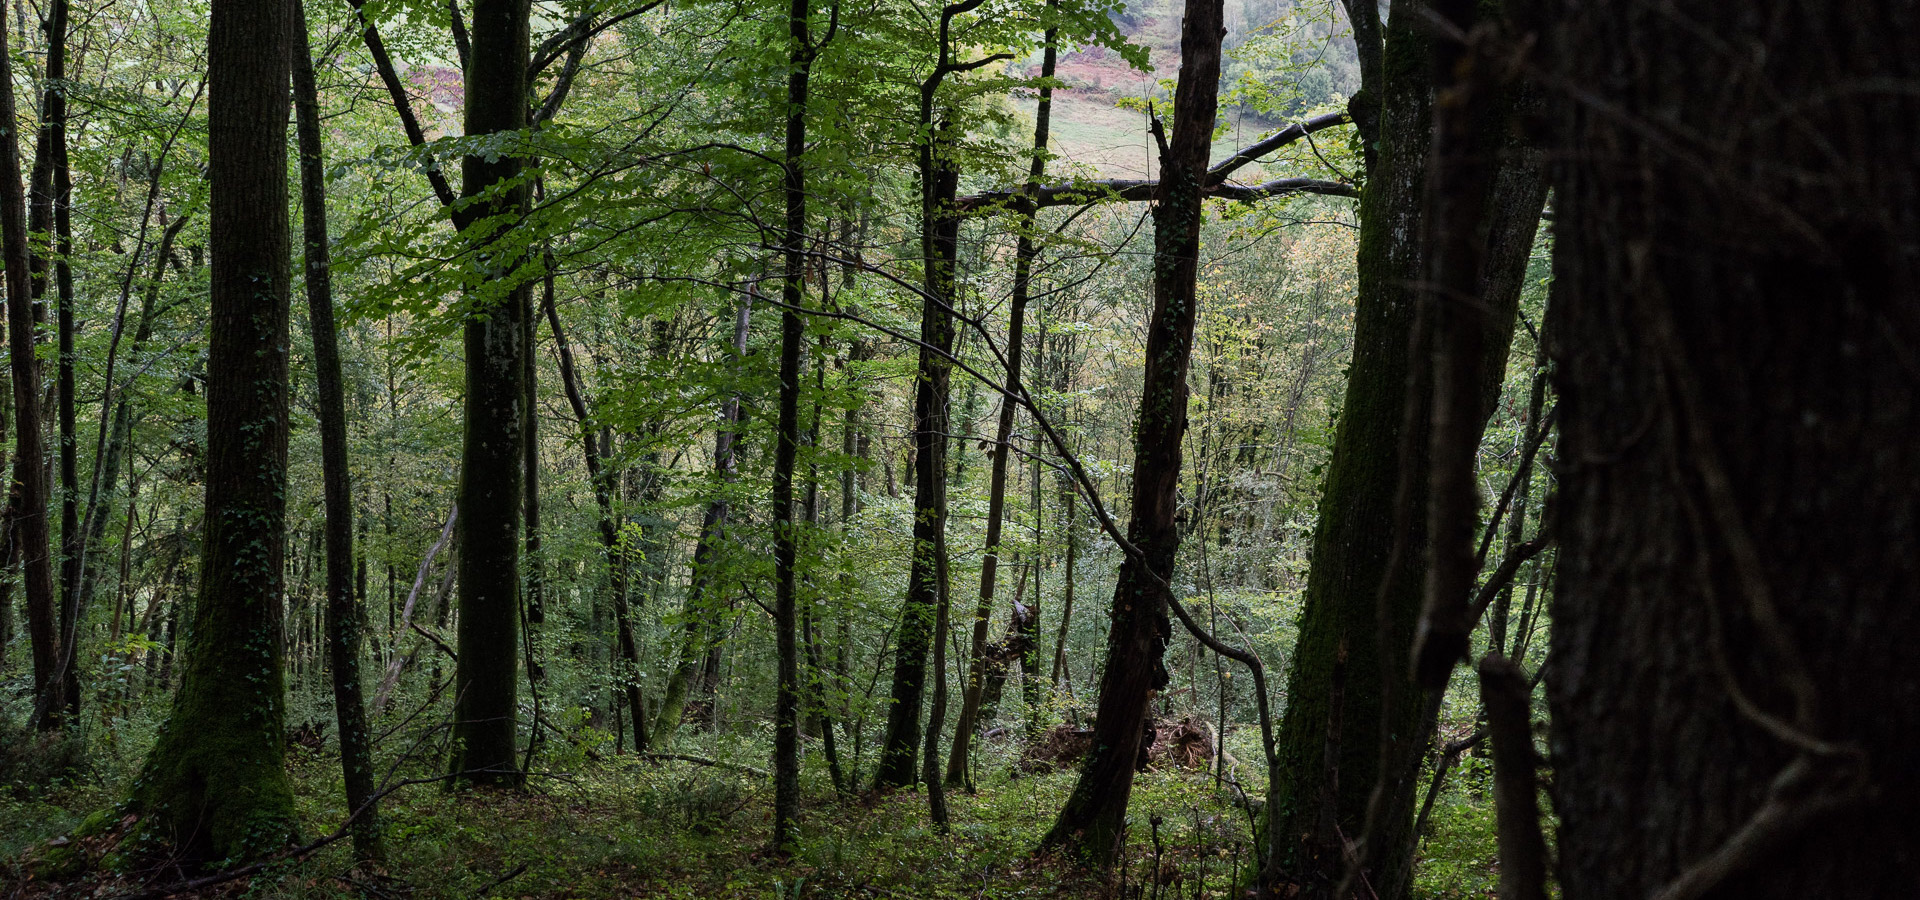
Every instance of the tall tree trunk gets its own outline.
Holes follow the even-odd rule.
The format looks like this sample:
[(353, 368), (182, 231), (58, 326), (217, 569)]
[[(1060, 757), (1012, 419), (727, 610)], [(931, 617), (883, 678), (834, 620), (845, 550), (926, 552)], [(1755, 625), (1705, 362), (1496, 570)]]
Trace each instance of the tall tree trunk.
[[(945, 583), (946, 464), (949, 423), (950, 354), (955, 336), (950, 303), (959, 222), (950, 209), (959, 174), (936, 143), (943, 141), (948, 125), (942, 123), (920, 151), (923, 278), (924, 290), (913, 419), (914, 524), (908, 585), (900, 616), (894, 671), (889, 696), (888, 717), (874, 786), (881, 788), (902, 788), (918, 781), (921, 718), (928, 654), (936, 638), (935, 621)], [(930, 90), (924, 106), (923, 127), (932, 130)]]
[[(47, 35), (45, 80), (32, 181), (36, 194), (31, 200), (29, 229), (42, 233), (40, 240), (49, 258), (34, 260), (41, 284), (36, 285), (36, 297), (44, 294), (46, 268), (50, 258), (56, 297), (58, 471), (61, 491), (61, 552), (59, 577), (61, 633), (61, 716), (69, 719), (78, 715), (80, 703), (78, 627), (83, 608), (80, 586), (83, 531), (79, 523), (79, 504), (74, 355), (74, 295), (69, 258), (71, 251), (71, 174), (67, 157), (66, 44), (69, 16), (67, 0), (53, 0), (44, 25)], [(43, 233), (51, 225), (52, 234)]]
[(1058, 692), (1064, 683), (1070, 692), (1071, 673), (1066, 664), (1067, 643), (1075, 595), (1076, 570), (1078, 543), (1078, 530), (1075, 514), (1077, 492), (1069, 485), (1065, 490), (1062, 518), (1066, 545), (1062, 580), (1063, 584), (1060, 618), (1052, 661), (1050, 684)]
[(783, 265), (777, 432), (771, 491), (776, 596), (774, 612), (777, 656), (777, 687), (773, 760), (775, 803), (772, 843), (776, 852), (790, 852), (797, 842), (800, 799), (798, 750), (801, 698), (796, 602), (797, 590), (797, 535), (794, 520), (794, 476), (799, 440), (800, 369), (805, 333), (801, 317), (806, 269), (806, 136), (810, 70), (816, 51), (810, 31), (808, 0), (791, 0), (788, 25), (789, 59), (783, 168), (785, 223), (781, 248)]
[(284, 690), (281, 600), (284, 580), (290, 270), (286, 151), (292, 25), (290, 3), (217, 0), (212, 4), (208, 55), (211, 306), (207, 376), (206, 510), (200, 579), (172, 710), (134, 788), (133, 806), (143, 815), (141, 830), (188, 864), (257, 857), (289, 844), (297, 825), (290, 781), (284, 766)]
[[(20, 183), (20, 154), (16, 128), (0, 129), (0, 220), (6, 273), (10, 359), (12, 378), (16, 445), (10, 506), (14, 509), (16, 538), (23, 565), (23, 582), (34, 671), (34, 726), (42, 731), (60, 727), (65, 694), (60, 682), (61, 662), (60, 629), (51, 564), (47, 489), (41, 415), (41, 370), (34, 353), (35, 323), (26, 201)], [(4, 22), (0, 22), (0, 85), (12, 85), (11, 58), (6, 51)], [(12, 90), (0, 90), (0, 122), (18, 122)]]
[(1168, 598), (1180, 536), (1176, 518), (1189, 389), (1187, 383), (1196, 317), (1196, 279), (1204, 206), (1202, 191), (1215, 122), (1224, 25), (1222, 0), (1195, 0), (1187, 5), (1182, 29), (1180, 70), (1171, 133), (1165, 140), (1154, 208), (1153, 310), (1147, 336), (1141, 403), (1135, 426), (1132, 502), (1127, 539), (1141, 551), (1141, 561), (1129, 556), (1119, 570), (1092, 744), (1072, 793), (1044, 842), (1106, 867), (1121, 854), (1135, 765), (1153, 694), (1168, 683), (1162, 657), (1169, 635)]
[[(525, 253), (486, 229), (503, 227), (494, 217), (509, 219), (526, 204), (526, 187), (506, 184), (520, 177), (523, 162), (512, 152), (463, 158), (463, 196), (474, 202), (453, 212), (454, 223), (476, 247), (474, 259), (482, 267), (463, 326), (465, 358), (464, 434), (460, 484), (458, 661), (456, 666), (454, 739), (458, 749), (450, 770), (464, 780), (484, 784), (518, 784), (523, 778), (515, 755), (519, 664), (520, 550), (525, 429), (529, 410), (524, 409), (525, 328), (531, 290), (520, 278)], [(529, 0), (474, 0), (472, 16), (472, 60), (466, 83), (466, 131), (469, 136), (511, 134), (527, 127)]]
[[(920, 722), (928, 653), (935, 638), (936, 611), (947, 599), (945, 524), (947, 512), (947, 437), (950, 427), (950, 372), (955, 333), (952, 307), (960, 221), (954, 209), (960, 172), (951, 151), (953, 122), (937, 115), (939, 91), (947, 76), (979, 65), (955, 61), (952, 22), (958, 16), (979, 7), (979, 0), (961, 0), (941, 7), (938, 29), (938, 58), (932, 72), (919, 85), (916, 170), (919, 194), (922, 311), (909, 453), (915, 515), (907, 591), (901, 609), (894, 671), (889, 693), (888, 717), (874, 784), (882, 790), (915, 784), (921, 734)], [(942, 789), (937, 776), (927, 787), (932, 794)], [(943, 801), (934, 799), (937, 812)]]
[(1920, 741), (1920, 611), (1912, 591), (1920, 576), (1920, 384), (1912, 349), (1920, 343), (1919, 186), (1920, 122), (1920, 36), (1914, 3), (1675, 2), (1607, 8), (1555, 1), (1546, 41), (1549, 84), (1579, 85), (1580, 99), (1561, 106), (1556, 198), (1555, 318), (1549, 337), (1561, 407), (1559, 561), (1548, 676), (1560, 884), (1568, 898), (1910, 898), (1920, 883), (1920, 829), (1909, 812), (1920, 795), (1912, 748)]
[(303, 2), (292, 0), (292, 68), (304, 230), (304, 259), (322, 445), (326, 559), (326, 634), (347, 811), (354, 817), (353, 846), (359, 859), (378, 863), (383, 857), (374, 798), (373, 764), (360, 667), (363, 646), (363, 610), (354, 591), (354, 524), (346, 406), (338, 334), (334, 317), (324, 157), (320, 127), (320, 107)]
[[(986, 648), (992, 613), (1005, 508), (1010, 443), (1017, 405), (1011, 396), (1001, 396), (990, 476), (988, 517), (979, 586), (979, 599), (972, 622), (968, 677), (945, 774), (947, 785), (970, 787), (968, 758), (984, 685)], [(1006, 347), (1006, 388), (1017, 393), (1020, 389), (1026, 308), (1030, 298), (1030, 280), (1038, 245), (1033, 240), (1034, 211), (1031, 204), (1020, 206), (1015, 225), (1017, 239)], [(1052, 100), (1052, 83), (1057, 63), (1057, 27), (1046, 31), (1027, 192), (1037, 191), (1044, 174)]]
[[(1412, 2), (1395, 2), (1384, 31), (1384, 52), (1362, 49), (1382, 62), (1363, 72), (1365, 87), (1351, 109), (1369, 149), (1357, 263), (1359, 282), (1349, 380), (1321, 499), (1302, 619), (1287, 683), (1272, 801), (1268, 805), (1262, 881), (1270, 887), (1289, 881), (1315, 897), (1333, 890), (1360, 852), (1366, 855), (1368, 882), (1391, 900), (1405, 890), (1414, 809), (1414, 766), (1432, 731), (1432, 697), (1410, 676), (1412, 646), (1425, 578), (1433, 346), (1418, 318), (1417, 287), (1430, 277), (1422, 203), (1433, 134), (1428, 28)], [(1523, 93), (1507, 89), (1491, 113), (1472, 122), (1474, 139), (1496, 149), (1474, 238), (1481, 248), (1477, 294), (1486, 311), (1473, 355), (1480, 376), (1464, 388), (1478, 405), (1475, 413), (1462, 414), (1450, 442), (1476, 447), (1504, 371), (1520, 289), (1545, 194), (1540, 161), (1512, 127)], [(1349, 3), (1357, 33), (1381, 30), (1369, 3)]]
[[(713, 585), (718, 554), (723, 553), (729, 515), (729, 488), (737, 476), (736, 456), (742, 397), (736, 393), (723, 404), (720, 426), (715, 431), (714, 471), (720, 482), (705, 511), (691, 562), (692, 572), (683, 607), (685, 638), (675, 669), (670, 675), (652, 733), (653, 749), (663, 750), (671, 743), (680, 726), (690, 692), (700, 688), (695, 682), (701, 678), (701, 671), (718, 640), (719, 614)], [(733, 345), (736, 360), (745, 356), (753, 295), (749, 294), (737, 307), (734, 324)]]

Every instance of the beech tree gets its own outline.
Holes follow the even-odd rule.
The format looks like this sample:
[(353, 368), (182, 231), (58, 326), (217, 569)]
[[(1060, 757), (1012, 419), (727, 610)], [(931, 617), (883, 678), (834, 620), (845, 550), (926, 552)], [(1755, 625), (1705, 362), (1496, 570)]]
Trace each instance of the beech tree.
[(1131, 518), (1126, 536), (1141, 555), (1129, 555), (1122, 564), (1112, 604), (1112, 616), (1091, 749), (1065, 807), (1043, 841), (1043, 846), (1063, 847), (1096, 862), (1109, 863), (1121, 853), (1128, 802), (1152, 692), (1166, 686), (1168, 678), (1162, 657), (1170, 634), (1168, 603), (1180, 534), (1176, 520), (1189, 387), (1187, 383), (1197, 304), (1196, 283), (1208, 156), (1214, 127), (1224, 25), (1221, 0), (1197, 0), (1188, 4), (1182, 26), (1181, 67), (1171, 126), (1164, 137), (1154, 222), (1153, 310), (1147, 336), (1144, 382), (1135, 428)]
[(206, 512), (201, 575), (170, 715), (133, 788), (132, 807), (141, 817), (140, 832), (188, 865), (256, 857), (289, 844), (297, 828), (292, 787), (284, 765), (284, 685), (282, 603), (284, 583), (290, 276), (290, 239), (286, 158), (292, 25), (290, 3), (215, 0), (208, 41), (211, 321), (208, 330)]
[(327, 212), (324, 149), (320, 129), (318, 93), (303, 1), (292, 0), (292, 70), (303, 224), (303, 264), (314, 359), (322, 444), (326, 545), (326, 627), (345, 797), (350, 815), (356, 816), (355, 849), (361, 859), (378, 862), (384, 856), (374, 794), (373, 759), (361, 678), (364, 610), (354, 588), (354, 517), (348, 441), (348, 416), (335, 315)]
[[(3, 244), (7, 293), (7, 320), (13, 400), (15, 451), (7, 517), (23, 571), (22, 581), (33, 661), (34, 727), (42, 731), (58, 728), (67, 697), (60, 677), (65, 668), (51, 563), (47, 488), (41, 413), (41, 368), (34, 353), (35, 319), (33, 315), (27, 204), (20, 182), (20, 154), (17, 128), (0, 129), (0, 239)], [(13, 91), (0, 91), (0, 122), (18, 121)], [(0, 51), (0, 84), (12, 85), (10, 56)], [(4, 24), (0, 24), (0, 43), (5, 37)]]
[[(521, 176), (522, 160), (515, 150), (474, 151), (462, 159), (462, 202), (451, 208), (455, 225), (469, 241), (476, 278), (462, 327), (465, 362), (464, 433), (460, 484), (458, 660), (454, 686), (456, 752), (451, 771), (477, 784), (515, 785), (522, 779), (516, 737), (521, 601), (520, 536), (524, 458), (526, 339), (531, 292), (522, 268), (528, 254), (523, 238), (506, 233), (530, 193)], [(465, 111), (467, 137), (515, 140), (528, 123), (529, 0), (476, 0), (473, 6)]]

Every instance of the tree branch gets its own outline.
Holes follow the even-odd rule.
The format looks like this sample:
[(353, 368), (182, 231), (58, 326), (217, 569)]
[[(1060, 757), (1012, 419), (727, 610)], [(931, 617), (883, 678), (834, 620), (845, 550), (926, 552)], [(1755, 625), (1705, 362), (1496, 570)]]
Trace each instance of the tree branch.
[[(1343, 182), (1304, 178), (1277, 179), (1256, 185), (1230, 184), (1227, 179), (1231, 174), (1287, 145), (1320, 131), (1347, 123), (1349, 119), (1345, 113), (1331, 113), (1290, 125), (1209, 168), (1202, 196), (1242, 200), (1254, 200), (1285, 193), (1313, 193), (1332, 196), (1358, 197), (1358, 189)], [(1159, 185), (1156, 179), (1101, 179), (1042, 186), (1032, 191), (1032, 202), (1037, 207), (1089, 204), (1101, 202), (1150, 200)], [(984, 192), (958, 199), (955, 206), (962, 211), (1015, 201), (1027, 193), (1025, 188)]]
[[(411, 96), (399, 77), (377, 27), (365, 11), (365, 0), (348, 0), (363, 25), (363, 40), (375, 64), (375, 68), (388, 92), (411, 146), (419, 147), (426, 143), (425, 134), (411, 105)], [(425, 173), (436, 196), (444, 206), (452, 206), (458, 198), (441, 170), (429, 167)]]

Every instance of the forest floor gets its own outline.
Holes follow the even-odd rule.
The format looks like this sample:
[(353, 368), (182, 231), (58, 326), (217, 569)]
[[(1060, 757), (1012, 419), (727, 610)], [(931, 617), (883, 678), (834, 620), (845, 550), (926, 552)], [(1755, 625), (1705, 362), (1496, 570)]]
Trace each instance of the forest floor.
[[(1227, 803), (1206, 772), (1172, 769), (1144, 772), (1137, 784), (1124, 885), (1031, 853), (1070, 791), (1073, 771), (1023, 775), (1014, 770), (1011, 747), (989, 745), (980, 760), (977, 792), (949, 791), (952, 827), (946, 834), (932, 829), (922, 793), (837, 798), (817, 753), (809, 758), (800, 847), (787, 859), (770, 854), (771, 789), (767, 779), (742, 770), (675, 761), (645, 762), (629, 756), (556, 752), (524, 791), (449, 794), (433, 785), (410, 786), (391, 795), (381, 807), (390, 863), (377, 879), (354, 873), (346, 841), (194, 896), (299, 898), (979, 898), (1223, 897), (1249, 857), (1248, 816)], [(111, 808), (124, 791), (124, 777), (96, 777), (13, 786), (0, 797), (0, 898), (114, 897), (152, 888), (132, 876), (89, 874), (48, 877), (47, 858), (87, 816)], [(336, 758), (326, 753), (298, 753), (290, 760), (307, 839), (331, 832), (344, 817)], [(677, 749), (741, 767), (764, 767), (763, 748), (742, 738)]]

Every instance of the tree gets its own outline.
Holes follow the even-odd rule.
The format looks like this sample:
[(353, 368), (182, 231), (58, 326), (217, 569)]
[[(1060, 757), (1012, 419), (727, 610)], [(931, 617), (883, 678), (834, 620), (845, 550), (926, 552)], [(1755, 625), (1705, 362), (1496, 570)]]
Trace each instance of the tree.
[[(788, 18), (789, 67), (782, 176), (785, 205), (784, 229), (781, 235), (782, 278), (777, 437), (771, 489), (776, 589), (775, 617), (777, 665), (776, 712), (773, 763), (776, 796), (773, 841), (775, 849), (786, 853), (796, 842), (800, 798), (798, 745), (801, 696), (798, 651), (797, 592), (798, 536), (794, 519), (794, 477), (799, 441), (799, 403), (802, 356), (805, 330), (801, 316), (806, 272), (807, 197), (806, 156), (810, 69), (821, 45), (833, 38), (832, 29), (816, 44), (811, 31), (809, 0), (791, 0)], [(838, 26), (836, 3), (833, 26)]]
[(1181, 65), (1170, 133), (1162, 136), (1161, 170), (1154, 211), (1153, 311), (1148, 329), (1140, 407), (1135, 421), (1132, 502), (1127, 538), (1140, 552), (1123, 561), (1115, 592), (1092, 743), (1074, 789), (1042, 845), (1063, 848), (1104, 866), (1120, 855), (1135, 767), (1152, 693), (1168, 684), (1162, 657), (1170, 634), (1168, 603), (1180, 533), (1176, 517), (1189, 388), (1187, 384), (1198, 298), (1196, 286), (1208, 158), (1215, 122), (1224, 22), (1222, 0), (1198, 0), (1187, 5), (1182, 28)]
[[(457, 228), (469, 240), (478, 277), (462, 324), (465, 356), (464, 432), (460, 482), (458, 659), (454, 687), (456, 752), (451, 771), (476, 784), (510, 785), (521, 781), (516, 744), (520, 601), (520, 537), (522, 497), (525, 359), (530, 290), (522, 272), (527, 247), (507, 230), (528, 198), (518, 151), (475, 151), (463, 158), (462, 200), (451, 212)], [(499, 137), (515, 142), (528, 122), (529, 0), (475, 0), (464, 112), (468, 138)]]
[[(59, 673), (64, 669), (50, 557), (45, 451), (42, 441), (40, 367), (34, 353), (35, 318), (33, 314), (26, 198), (20, 184), (20, 156), (17, 129), (0, 129), (0, 213), (7, 291), (7, 314), (16, 442), (9, 506), (14, 542), (23, 565), (23, 582), (33, 663), (34, 727), (46, 731), (59, 726), (65, 698)], [(0, 121), (17, 122), (12, 90), (0, 90)], [(0, 83), (11, 86), (11, 56), (0, 51)], [(5, 26), (0, 22), (0, 50), (4, 52)]]
[[(915, 490), (913, 540), (905, 601), (901, 605), (898, 646), (889, 697), (888, 718), (874, 785), (887, 789), (916, 784), (928, 653), (945, 640), (939, 629), (948, 592), (946, 560), (947, 473), (951, 362), (955, 334), (952, 305), (960, 219), (954, 207), (959, 178), (958, 163), (953, 157), (954, 124), (940, 115), (941, 86), (950, 77), (1004, 58), (1001, 54), (965, 62), (955, 59), (954, 20), (977, 9), (985, 0), (963, 0), (939, 7), (937, 61), (919, 87), (915, 142), (919, 203), (922, 310), (912, 418)], [(927, 787), (937, 805), (940, 786), (937, 778)], [(945, 712), (943, 690), (934, 700), (936, 711)]]
[(218, 0), (212, 6), (208, 48), (211, 262), (211, 316), (207, 370), (206, 511), (201, 576), (171, 713), (133, 789), (132, 807), (142, 816), (141, 833), (189, 865), (255, 857), (288, 844), (296, 827), (291, 785), (284, 767), (284, 689), (281, 600), (284, 580), (290, 275), (290, 243), (286, 185), (286, 126), (289, 110), (291, 5)]
[(57, 456), (61, 501), (61, 553), (58, 577), (61, 621), (60, 710), (49, 714), (64, 720), (79, 714), (81, 696), (78, 667), (79, 622), (85, 601), (81, 579), (85, 544), (79, 515), (78, 460), (76, 409), (74, 288), (70, 260), (72, 249), (70, 211), (72, 188), (67, 144), (66, 49), (70, 5), (64, 0), (51, 2), (44, 24), (47, 36), (45, 81), (32, 175), (28, 229), (36, 234), (38, 252), (33, 259), (35, 300), (45, 296), (50, 268), (57, 301), (56, 322), (56, 420), (59, 448)]
[[(1266, 809), (1263, 882), (1291, 882), (1324, 894), (1343, 879), (1353, 857), (1349, 842), (1367, 857), (1370, 883), (1390, 897), (1405, 889), (1413, 830), (1412, 765), (1430, 737), (1438, 697), (1411, 678), (1411, 653), (1426, 578), (1428, 449), (1433, 418), (1430, 327), (1419, 322), (1419, 287), (1429, 277), (1428, 230), (1422, 214), (1433, 129), (1429, 31), (1415, 2), (1394, 2), (1384, 24), (1372, 3), (1346, 3), (1360, 50), (1363, 86), (1349, 107), (1366, 148), (1366, 185), (1362, 196), (1352, 363), (1314, 531), (1305, 603), (1286, 688), (1288, 701), (1277, 738), (1281, 776), (1276, 799)], [(1496, 149), (1474, 235), (1483, 256), (1467, 269), (1486, 312), (1474, 357), (1482, 380), (1468, 387), (1476, 409), (1458, 417), (1459, 440), (1476, 447), (1500, 382), (1514, 325), (1516, 304), (1544, 198), (1542, 165), (1514, 124), (1522, 93), (1509, 86), (1489, 114), (1468, 124), (1475, 140)]]
[(383, 856), (374, 797), (373, 762), (360, 673), (363, 611), (353, 589), (354, 521), (349, 455), (347, 411), (334, 303), (328, 234), (324, 152), (321, 138), (318, 90), (302, 0), (292, 0), (292, 69), (303, 221), (303, 255), (320, 419), (325, 512), (327, 640), (347, 810), (356, 818), (354, 833), (355, 852), (363, 860), (378, 862)]
[[(1006, 506), (1007, 473), (1016, 408), (1014, 397), (1006, 396), (1001, 400), (992, 453), (985, 549), (979, 582), (979, 600), (972, 622), (968, 677), (945, 775), (948, 786), (971, 785), (968, 759), (977, 715), (981, 709), (987, 674), (987, 638), (993, 607)], [(1020, 386), (1026, 310), (1030, 298), (1031, 274), (1038, 249), (1032, 233), (1035, 214), (1030, 202), (1019, 207), (1015, 225), (1017, 240), (1011, 299), (1009, 303), (1005, 377), (1010, 391)], [(1053, 91), (1058, 53), (1058, 26), (1050, 23), (1045, 36), (1027, 191), (1036, 192), (1045, 173)], [(1030, 615), (1024, 621), (1037, 628), (1037, 616)], [(1026, 673), (1032, 683), (1036, 667), (1029, 665)]]
[(1910, 597), (1920, 569), (1920, 432), (1911, 427), (1920, 402), (1911, 348), (1920, 340), (1913, 161), (1920, 152), (1920, 99), (1904, 87), (1920, 76), (1920, 35), (1912, 2), (1722, 4), (1682, 0), (1608, 8), (1549, 2), (1542, 83), (1556, 95), (1559, 157), (1556, 173), (1555, 320), (1548, 335), (1562, 404), (1560, 562), (1548, 683), (1561, 887), (1566, 897), (1805, 897), (1843, 890), (1853, 898), (1907, 897), (1920, 880), (1919, 833), (1905, 806), (1920, 793), (1920, 772), (1906, 762), (1920, 730), (1910, 697), (1920, 696), (1919, 611)]

